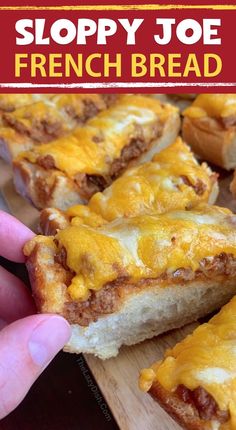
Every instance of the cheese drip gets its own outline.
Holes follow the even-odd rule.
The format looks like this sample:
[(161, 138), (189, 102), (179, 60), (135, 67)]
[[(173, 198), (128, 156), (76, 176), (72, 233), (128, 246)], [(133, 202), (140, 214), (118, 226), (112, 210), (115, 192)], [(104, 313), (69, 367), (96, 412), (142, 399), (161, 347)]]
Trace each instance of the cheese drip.
[(236, 255), (236, 230), (233, 223), (236, 217), (227, 209), (203, 205), (193, 211), (177, 211), (159, 215), (147, 215), (126, 219), (120, 219), (97, 228), (80, 224), (72, 225), (58, 232), (56, 236), (60, 248), (65, 248), (67, 256), (67, 265), (76, 275), (68, 289), (72, 299), (87, 299), (90, 290), (98, 290), (108, 283), (126, 277), (127, 282), (131, 283), (148, 278), (156, 278), (165, 273), (170, 273), (180, 268), (188, 268), (194, 271), (199, 268), (199, 262), (204, 258), (213, 257), (223, 252)]
[(203, 387), (206, 391), (212, 395), (220, 409), (226, 411), (230, 411), (230, 422), (222, 425), (218, 428), (223, 429), (234, 430), (236, 427), (236, 295), (222, 310), (207, 323), (201, 325), (190, 335), (172, 349), (167, 351), (164, 360), (155, 364), (149, 369), (145, 369), (141, 372), (140, 381), (140, 387), (146, 391), (149, 389), (154, 381), (158, 381), (166, 390), (173, 392), (179, 384), (183, 384), (192, 391), (199, 386)]

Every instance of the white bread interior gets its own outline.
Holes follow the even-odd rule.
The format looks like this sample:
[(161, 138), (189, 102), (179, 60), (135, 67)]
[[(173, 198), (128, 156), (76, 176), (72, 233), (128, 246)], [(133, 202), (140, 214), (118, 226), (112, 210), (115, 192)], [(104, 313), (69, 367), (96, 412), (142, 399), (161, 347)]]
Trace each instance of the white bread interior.
[(121, 309), (117, 312), (100, 318), (95, 322), (90, 323), (88, 327), (83, 327), (76, 324), (72, 325), (72, 335), (70, 340), (64, 348), (65, 351), (73, 353), (90, 353), (95, 355), (102, 359), (107, 359), (117, 355), (122, 345), (133, 345), (146, 339), (151, 338), (169, 330), (181, 327), (188, 323), (193, 322), (225, 304), (236, 292), (236, 280), (226, 278), (224, 282), (215, 280), (193, 281), (186, 284), (181, 284), (164, 287), (157, 286), (134, 294), (126, 299)]
[[(4, 132), (2, 135), (0, 130), (0, 158), (1, 158), (9, 164), (11, 164), (14, 158), (16, 158), (19, 153), (25, 151), (30, 150), (33, 146), (33, 142), (29, 137), (21, 135), (12, 129), (11, 130), (11, 137), (8, 138), (4, 137)], [(4, 128), (1, 130), (5, 130)]]
[[(109, 314), (99, 314), (95, 322), (90, 322), (88, 327), (73, 323), (71, 338), (64, 350), (73, 353), (91, 353), (103, 359), (109, 358), (117, 355), (120, 347), (124, 345), (132, 345), (172, 329), (178, 328), (196, 320), (221, 307), (236, 294), (236, 277), (221, 276), (215, 277), (212, 273), (212, 277), (174, 283), (164, 284), (157, 279), (152, 285), (143, 285), (142, 289), (135, 288), (135, 283), (129, 294), (125, 294), (118, 304), (117, 310)], [(27, 257), (26, 262), (34, 297), (39, 311), (45, 313), (57, 313), (67, 317), (64, 306), (68, 301), (67, 290), (64, 278), (66, 271), (62, 266), (55, 265), (55, 250), (46, 239), (38, 243), (33, 241), (25, 245), (24, 252)]]

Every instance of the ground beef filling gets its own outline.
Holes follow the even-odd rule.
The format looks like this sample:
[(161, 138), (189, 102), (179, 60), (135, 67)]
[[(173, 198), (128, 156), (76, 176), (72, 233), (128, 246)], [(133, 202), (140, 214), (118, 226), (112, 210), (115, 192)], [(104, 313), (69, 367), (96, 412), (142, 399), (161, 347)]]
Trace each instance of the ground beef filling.
[(110, 169), (110, 173), (111, 177), (113, 180), (117, 178), (125, 168), (130, 161), (137, 158), (149, 148), (150, 144), (150, 142), (145, 142), (145, 140), (141, 138), (136, 138), (138, 139), (132, 139), (130, 143), (122, 149), (120, 157), (113, 161), (113, 162)]
[[(139, 157), (142, 153), (146, 152), (149, 148), (151, 143), (144, 140), (141, 136), (142, 134), (139, 127), (137, 127), (137, 134), (140, 136), (132, 139), (129, 144), (122, 149), (120, 157), (114, 160), (110, 167), (110, 171), (108, 175), (100, 176), (102, 175), (91, 175), (79, 173), (74, 177), (74, 183), (78, 186), (80, 195), (82, 199), (87, 200), (91, 198), (96, 192), (101, 192), (111, 184), (112, 180), (118, 177), (127, 166), (129, 162)], [(53, 169), (57, 169), (54, 160), (52, 156), (48, 154), (44, 156), (39, 156), (37, 159), (37, 164), (47, 170)], [(94, 141), (99, 143), (103, 136), (94, 136)], [(159, 130), (158, 134), (162, 133), (159, 126)]]
[(193, 407), (201, 419), (209, 421), (217, 421), (221, 423), (226, 423), (229, 419), (229, 415), (228, 411), (224, 411), (220, 410), (215, 400), (204, 388), (200, 386), (192, 391), (182, 384), (177, 387), (175, 392), (178, 397), (184, 402), (193, 406)]
[(231, 115), (229, 116), (221, 119), (221, 120), (223, 124), (226, 129), (233, 127), (235, 127), (236, 125), (236, 117), (235, 115)]
[[(109, 175), (105, 176), (91, 175), (84, 175), (78, 174), (75, 179), (75, 181), (79, 186), (81, 190), (81, 194), (83, 198), (88, 199), (97, 192), (101, 192), (110, 185), (112, 181), (119, 177), (124, 170), (131, 161), (137, 159), (138, 157), (149, 149), (151, 142), (147, 142), (141, 135), (141, 131), (139, 131), (140, 137), (135, 138), (131, 139), (130, 143), (122, 149), (120, 157), (113, 161), (110, 167)], [(100, 141), (99, 137), (98, 139), (99, 143)], [(95, 142), (96, 135), (94, 139)]]
[(28, 117), (31, 120), (32, 124), (30, 128), (26, 126), (20, 121), (18, 121), (15, 117), (10, 114), (5, 113), (3, 117), (5, 124), (12, 127), (21, 134), (25, 134), (30, 138), (37, 142), (45, 143), (57, 138), (63, 134), (62, 122), (58, 120), (53, 119), (48, 116), (48, 118), (41, 119), (35, 118), (31, 118), (29, 114)]
[(207, 188), (207, 186), (202, 180), (198, 179), (197, 180), (195, 184), (192, 183), (187, 176), (183, 175), (181, 177), (185, 185), (192, 187), (196, 194), (200, 196), (202, 196), (206, 190)]
[[(86, 326), (91, 322), (97, 320), (99, 316), (116, 312), (119, 308), (125, 295), (132, 294), (132, 292), (141, 290), (155, 285), (157, 281), (161, 283), (178, 283), (191, 281), (201, 279), (205, 280), (222, 276), (227, 276), (231, 277), (236, 276), (236, 258), (231, 254), (222, 253), (217, 256), (201, 260), (198, 270), (194, 272), (191, 269), (181, 268), (171, 273), (166, 272), (157, 278), (142, 279), (138, 282), (133, 284), (124, 269), (117, 267), (117, 279), (111, 283), (105, 285), (98, 291), (91, 291), (89, 299), (85, 301), (72, 302), (69, 296), (64, 308), (64, 316), (68, 319), (71, 324), (75, 323)], [(61, 265), (67, 271), (71, 273), (68, 278), (69, 282), (76, 273), (71, 272), (67, 265), (67, 257), (65, 248), (61, 248), (55, 256), (55, 262)]]
[(67, 115), (79, 125), (83, 124), (88, 120), (93, 117), (97, 115), (101, 110), (106, 108), (106, 104), (104, 101), (104, 104), (101, 102), (100, 106), (93, 101), (89, 99), (84, 98), (82, 102), (83, 106), (82, 111), (78, 113), (76, 109), (77, 108), (72, 105), (69, 104), (63, 107)]
[(107, 106), (108, 107), (109, 107), (116, 102), (119, 97), (117, 94), (103, 94), (102, 97)]
[(55, 164), (54, 159), (50, 154), (47, 155), (38, 157), (37, 161), (38, 165), (42, 167), (46, 170), (53, 169), (55, 168)]
[[(42, 143), (49, 142), (65, 134), (66, 130), (64, 130), (63, 126), (63, 122), (59, 120), (54, 118), (49, 113), (47, 117), (40, 119), (31, 116), (31, 112), (25, 117), (31, 121), (31, 127), (26, 127), (24, 123), (18, 120), (10, 114), (6, 113), (3, 115), (3, 119), (6, 125), (14, 128), (18, 132), (26, 135), (37, 142)], [(79, 125), (83, 124), (89, 119), (93, 117), (98, 114), (100, 110), (104, 109), (115, 101), (115, 97), (111, 97), (106, 100), (104, 98), (104, 104), (102, 101), (100, 106), (91, 100), (85, 98), (83, 101), (83, 107), (82, 112), (78, 114), (75, 107), (72, 105), (68, 105), (64, 106), (64, 110), (68, 117), (75, 121)]]
[(142, 128), (137, 124), (135, 128), (134, 135), (131, 139), (129, 144), (122, 149), (120, 157), (114, 160), (110, 168), (110, 175), (112, 180), (116, 179), (122, 172), (127, 166), (129, 162), (138, 158), (144, 153), (148, 151), (153, 142), (153, 140), (159, 138), (162, 134), (163, 130), (163, 126), (161, 123), (157, 123), (153, 128), (152, 133), (152, 138), (149, 140), (145, 139)]
[(80, 194), (81, 198), (85, 200), (85, 201), (90, 199), (96, 192), (102, 192), (106, 187), (110, 185), (111, 182), (109, 178), (97, 175), (90, 175), (84, 174), (78, 173), (80, 174), (77, 174), (74, 180), (76, 184), (79, 188), (80, 190)]

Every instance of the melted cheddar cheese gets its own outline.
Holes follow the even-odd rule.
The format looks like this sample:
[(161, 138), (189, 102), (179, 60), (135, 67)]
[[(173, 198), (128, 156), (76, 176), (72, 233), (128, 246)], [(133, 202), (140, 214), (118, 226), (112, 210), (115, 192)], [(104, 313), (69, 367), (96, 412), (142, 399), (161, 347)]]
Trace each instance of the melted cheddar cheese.
[(69, 217), (71, 225), (78, 225), (85, 224), (92, 227), (98, 227), (104, 224), (106, 224), (106, 220), (101, 216), (90, 209), (89, 206), (83, 205), (77, 205), (70, 208), (65, 212), (68, 217)]
[[(57, 133), (62, 135), (76, 127), (80, 121), (82, 123), (88, 119), (89, 113), (85, 111), (91, 109), (90, 116), (94, 116), (97, 110), (98, 112), (106, 108), (106, 104), (101, 95), (93, 94), (62, 94), (49, 98), (19, 108), (7, 115), (7, 122), (21, 132), (31, 134), (34, 132), (34, 128), (38, 128), (41, 127), (41, 135), (52, 135)], [(95, 109), (93, 114), (94, 107)]]
[[(202, 201), (208, 201), (212, 189), (213, 181), (211, 177), (212, 173), (205, 163), (201, 165), (198, 164), (188, 146), (178, 137), (176, 142), (158, 154), (154, 156), (153, 160), (142, 165), (129, 169), (109, 187), (102, 192), (96, 193), (90, 200), (88, 206), (93, 212), (101, 216), (107, 221), (111, 221), (119, 217), (129, 217), (147, 213), (163, 213), (175, 209), (183, 209), (192, 207)], [(194, 189), (200, 182), (204, 189), (198, 194)], [(76, 210), (74, 210), (74, 217), (76, 214)]]
[(159, 136), (160, 130), (169, 115), (177, 112), (177, 109), (169, 105), (163, 105), (157, 100), (141, 96), (123, 96), (110, 108), (100, 113), (95, 117), (89, 120), (84, 127), (77, 128), (74, 132), (66, 137), (38, 147), (31, 151), (21, 154), (21, 158), (25, 158), (32, 163), (37, 163), (38, 157), (49, 155), (53, 157), (56, 168), (64, 172), (70, 177), (72, 177), (79, 173), (94, 174), (105, 175), (109, 173), (111, 163), (121, 155), (122, 149), (134, 139), (144, 139), (145, 143), (150, 143)]
[(192, 211), (177, 211), (159, 215), (144, 215), (132, 218), (122, 219), (94, 228), (81, 224), (69, 226), (57, 233), (56, 238), (59, 248), (65, 248), (67, 256), (67, 266), (76, 273), (68, 290), (73, 300), (85, 299), (88, 297), (90, 290), (98, 290), (108, 283), (125, 276), (131, 284), (142, 279), (151, 278), (156, 278), (165, 273), (171, 273), (180, 268), (188, 268), (196, 271), (202, 258), (211, 258), (223, 252), (232, 254), (236, 256), (236, 229), (234, 225), (236, 218), (229, 210), (221, 208), (203, 205)]
[(0, 94), (0, 110), (7, 111), (11, 111), (23, 106), (28, 105), (35, 102), (39, 100), (47, 100), (49, 99), (53, 96), (49, 94)]
[(236, 94), (200, 94), (194, 101), (191, 106), (184, 110), (183, 115), (187, 117), (194, 118), (200, 118), (208, 116), (212, 118), (223, 118), (236, 115)]
[(145, 369), (141, 372), (140, 381), (140, 388), (146, 391), (149, 390), (153, 382), (157, 381), (167, 390), (173, 392), (179, 384), (183, 384), (192, 391), (199, 386), (203, 387), (215, 400), (221, 410), (230, 411), (230, 421), (218, 428), (223, 429), (235, 430), (236, 426), (236, 297), (234, 297), (222, 310), (207, 323), (199, 326), (195, 331), (172, 349), (167, 351), (164, 360), (155, 364), (149, 369)]
[[(80, 120), (83, 122), (84, 111), (86, 106), (88, 111), (91, 110), (89, 113), (91, 117), (95, 115), (95, 111), (99, 112), (100, 111), (106, 108), (107, 103), (104, 99), (103, 95), (99, 94), (62, 94), (54, 96), (52, 100), (54, 104), (56, 109), (61, 110), (66, 114), (70, 116), (70, 112), (67, 111), (72, 109), (74, 117), (77, 121)], [(92, 113), (94, 109), (94, 113)]]
[[(17, 109), (13, 112), (8, 115), (8, 119), (11, 125), (21, 132), (30, 134), (34, 131), (34, 127), (38, 127), (41, 123), (42, 130), (46, 135), (47, 131), (48, 126), (48, 135), (50, 132), (50, 125), (56, 125), (62, 129), (62, 132), (67, 130), (68, 126), (68, 123), (65, 123), (62, 113), (56, 109), (54, 103), (50, 100), (44, 100), (32, 104), (28, 106), (24, 106)], [(46, 128), (43, 130), (43, 126)]]
[(17, 131), (13, 128), (1, 126), (0, 129), (0, 139), (4, 140), (2, 141), (10, 142), (8, 141), (14, 142), (15, 147), (16, 146), (20, 143), (21, 147), (25, 145), (23, 144), (28, 142), (26, 141), (29, 141), (29, 137), (28, 139), (27, 136), (22, 135), (16, 132)]

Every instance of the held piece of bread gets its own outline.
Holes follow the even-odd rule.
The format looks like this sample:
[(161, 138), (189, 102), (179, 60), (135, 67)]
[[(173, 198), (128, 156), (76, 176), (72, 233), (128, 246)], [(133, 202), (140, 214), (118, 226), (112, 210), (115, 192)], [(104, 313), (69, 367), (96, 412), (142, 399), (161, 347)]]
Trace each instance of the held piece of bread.
[(21, 152), (28, 150), (36, 145), (49, 142), (67, 134), (80, 125), (84, 124), (87, 120), (108, 107), (115, 98), (110, 95), (88, 94), (62, 94), (53, 96), (49, 99), (45, 99), (17, 109), (12, 112), (2, 114), (2, 126), (0, 129), (0, 156), (6, 161), (10, 163)]
[(236, 216), (226, 209), (203, 204), (192, 211), (177, 211), (159, 215), (144, 215), (137, 217), (117, 220), (95, 228), (85, 225), (71, 225), (60, 231), (54, 236), (38, 236), (25, 245), (24, 251), (34, 296), (39, 312), (51, 312), (63, 315), (72, 324), (72, 336), (65, 349), (70, 352), (81, 352), (92, 353), (104, 359), (116, 355), (121, 345), (130, 345), (193, 321), (226, 303), (236, 293)]
[(76, 222), (86, 223), (92, 226), (100, 225), (106, 221), (111, 221), (123, 217), (131, 217), (143, 214), (162, 213), (177, 209), (190, 209), (201, 202), (207, 202), (213, 205), (218, 195), (217, 175), (204, 163), (198, 164), (189, 147), (178, 137), (174, 143), (154, 156), (152, 161), (127, 169), (125, 173), (101, 193), (97, 193), (90, 199), (88, 206), (78, 205), (70, 208), (64, 213), (57, 209), (47, 208), (42, 211), (40, 217), (40, 231), (46, 234), (55, 234), (56, 229), (64, 228), (70, 221), (76, 217)]
[(231, 169), (236, 167), (236, 94), (200, 94), (195, 100), (192, 105), (183, 112), (184, 116), (183, 125), (183, 138), (192, 148), (194, 152), (204, 159), (226, 169)]
[(20, 194), (26, 197), (38, 208), (53, 206), (57, 208), (64, 209), (75, 204), (87, 202), (94, 193), (104, 189), (132, 163), (141, 163), (151, 159), (154, 153), (159, 151), (173, 142), (178, 134), (180, 123), (178, 109), (172, 106), (147, 97), (126, 95), (119, 98), (117, 102), (109, 108), (88, 121), (85, 126), (77, 129), (74, 133), (50, 143), (36, 147), (30, 151), (22, 154), (14, 164), (14, 179), (16, 188)]
[(236, 347), (236, 297), (234, 297), (222, 310), (207, 323), (203, 324), (172, 349), (167, 351), (163, 360), (154, 364), (151, 368), (142, 370), (140, 376), (140, 388), (149, 392), (156, 401), (175, 419), (187, 430), (235, 430), (236, 426)]

